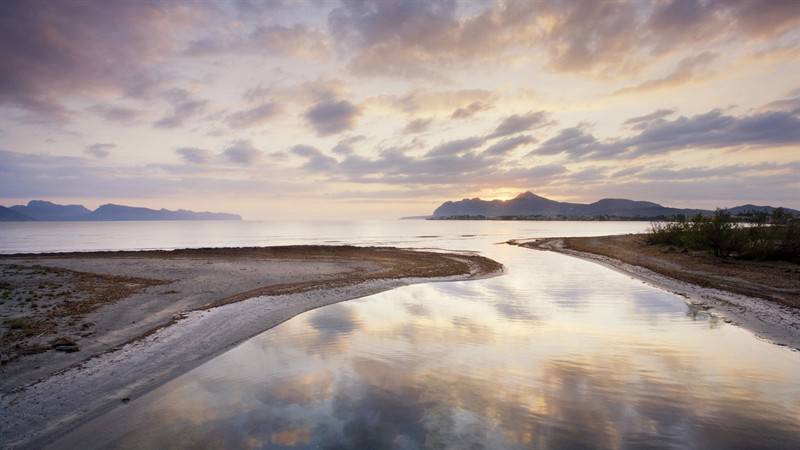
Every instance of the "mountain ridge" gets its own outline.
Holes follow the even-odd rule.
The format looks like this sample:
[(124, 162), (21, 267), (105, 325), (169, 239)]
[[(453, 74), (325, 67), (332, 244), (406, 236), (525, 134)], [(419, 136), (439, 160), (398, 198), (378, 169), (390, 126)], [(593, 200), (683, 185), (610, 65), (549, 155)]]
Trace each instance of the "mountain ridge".
[[(435, 209), (429, 219), (488, 218), (512, 217), (517, 218), (587, 218), (602, 217), (627, 219), (632, 218), (648, 219), (681, 215), (692, 216), (699, 214), (710, 215), (713, 211), (704, 209), (667, 207), (654, 202), (614, 198), (605, 198), (592, 203), (580, 203), (560, 202), (536, 195), (530, 191), (526, 191), (509, 200), (483, 200), (479, 198), (467, 198), (457, 201), (446, 201)], [(752, 213), (772, 213), (777, 207), (747, 204), (726, 209), (732, 214), (737, 215)], [(800, 211), (784, 208), (784, 210), (793, 214), (800, 214)]]
[(42, 200), (31, 200), (25, 205), (16, 205), (9, 207), (0, 206), (0, 221), (122, 221), (143, 220), (148, 221), (171, 220), (242, 220), (240, 216), (236, 214), (209, 212), (198, 212), (181, 209), (175, 211), (162, 208), (157, 210), (143, 207), (135, 207), (110, 203), (101, 205), (93, 211), (86, 208), (82, 205), (62, 205)]

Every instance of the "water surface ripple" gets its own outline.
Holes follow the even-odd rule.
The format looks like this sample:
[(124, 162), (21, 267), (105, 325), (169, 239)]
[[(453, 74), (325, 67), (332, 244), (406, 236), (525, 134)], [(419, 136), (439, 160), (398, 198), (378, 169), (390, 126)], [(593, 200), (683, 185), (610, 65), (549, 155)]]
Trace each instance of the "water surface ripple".
[[(642, 230), (647, 224), (539, 223), (432, 223), (400, 222), (388, 225), (362, 224), (348, 231), (317, 227), (318, 240), (477, 250), (507, 265), (507, 275), (486, 280), (414, 285), (310, 311), (260, 335), (160, 387), (81, 426), (53, 444), (53, 448), (86, 448), (160, 449), (164, 448), (481, 449), (530, 448), (553, 449), (799, 449), (800, 441), (800, 353), (757, 339), (750, 333), (687, 307), (680, 298), (598, 265), (562, 255), (494, 244), (509, 238), (578, 234), (605, 234)], [(292, 243), (292, 237), (248, 240), (239, 236), (239, 243)], [(233, 237), (215, 240), (229, 246)], [(259, 236), (249, 224), (247, 236)], [(159, 246), (181, 245), (159, 240)]]

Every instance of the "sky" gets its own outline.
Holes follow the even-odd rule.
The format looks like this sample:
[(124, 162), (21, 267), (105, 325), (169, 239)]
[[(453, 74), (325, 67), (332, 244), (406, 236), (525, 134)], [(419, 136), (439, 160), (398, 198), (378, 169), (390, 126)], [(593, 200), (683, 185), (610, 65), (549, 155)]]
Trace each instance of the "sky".
[(93, 207), (106, 203), (240, 213), (247, 219), (365, 219), (428, 214), (443, 201), (465, 198), (506, 199), (526, 190), (559, 201), (591, 202), (606, 197), (655, 201), (669, 206), (713, 208), (750, 203), (800, 208), (800, 0), (531, 1), (379, 0), (257, 1), (8, 1), (0, 2), (0, 204), (11, 205), (38, 198)]

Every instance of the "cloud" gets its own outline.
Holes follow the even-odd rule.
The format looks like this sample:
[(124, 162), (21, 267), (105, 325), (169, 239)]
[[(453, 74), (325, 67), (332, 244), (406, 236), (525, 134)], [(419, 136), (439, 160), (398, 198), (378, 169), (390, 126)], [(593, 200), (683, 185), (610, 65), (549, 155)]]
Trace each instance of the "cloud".
[(323, 172), (334, 168), (338, 164), (337, 160), (324, 154), (315, 147), (307, 145), (296, 145), (289, 150), (296, 155), (306, 158), (307, 160), (303, 166), (303, 168), (313, 171), (321, 171)]
[(717, 58), (717, 54), (709, 52), (705, 52), (698, 55), (686, 58), (680, 61), (674, 71), (664, 77), (645, 81), (639, 84), (621, 89), (615, 92), (614, 95), (636, 94), (646, 92), (666, 89), (696, 81), (700, 78), (702, 72), (707, 69), (712, 62)]
[(266, 86), (259, 84), (245, 92), (243, 98), (249, 102), (257, 102), (274, 101), (285, 104), (292, 103), (304, 105), (326, 101), (334, 101), (349, 94), (349, 84), (342, 79), (321, 77), (315, 80), (289, 84), (277, 83)]
[(724, 40), (724, 38), (745, 39), (763, 39), (780, 35), (793, 29), (800, 21), (800, 5), (792, 1), (779, 1), (765, 2), (736, 0), (732, 1), (722, 0), (701, 1), (697, 0), (672, 0), (658, 3), (647, 19), (645, 27), (650, 31), (651, 35), (648, 39), (658, 52), (680, 47), (684, 44)]
[(276, 25), (256, 28), (251, 35), (251, 39), (257, 48), (261, 50), (265, 49), (274, 53), (305, 59), (314, 60), (324, 59), (332, 55), (332, 50), (328, 36), (324, 33), (301, 24), (297, 24), (291, 27)]
[(469, 118), (475, 115), (480, 112), (490, 109), (492, 106), (478, 101), (475, 101), (466, 106), (458, 108), (452, 112), (451, 117), (453, 119), (460, 119)]
[(430, 157), (454, 155), (462, 153), (466, 151), (474, 149), (481, 146), (485, 141), (485, 139), (481, 137), (472, 137), (468, 138), (450, 141), (439, 144), (428, 152), (426, 156)]
[(229, 145), (223, 152), (223, 157), (228, 161), (236, 164), (245, 165), (251, 165), (259, 160), (262, 156), (262, 152), (253, 146), (253, 144), (248, 140), (238, 140)]
[(784, 99), (771, 102), (762, 108), (763, 111), (768, 111), (773, 110), (790, 112), (796, 115), (800, 113), (800, 90), (796, 90), (789, 95), (791, 96)]
[(338, 155), (345, 156), (353, 154), (355, 152), (354, 148), (354, 144), (366, 140), (366, 137), (362, 135), (358, 135), (342, 139), (330, 150), (334, 153)]
[(193, 147), (183, 147), (175, 150), (178, 155), (186, 162), (193, 164), (204, 164), (208, 163), (211, 159), (211, 155), (209, 151), (204, 149)]
[(482, 152), (483, 154), (489, 156), (504, 156), (520, 146), (527, 144), (535, 143), (536, 139), (531, 136), (525, 135), (521, 135), (515, 137), (504, 139), (492, 145)]
[(586, 2), (579, 0), (505, 1), (466, 6), (451, 0), (366, 0), (346, 2), (329, 13), (329, 26), (333, 38), (352, 55), (348, 66), (356, 75), (413, 78), (446, 79), (448, 70), (485, 64), (506, 65), (510, 59), (528, 56), (533, 59), (542, 52), (547, 55), (546, 64), (554, 70), (611, 76), (635, 73), (652, 61), (686, 49), (729, 42), (748, 42), (774, 38), (790, 32), (800, 24), (800, 7), (793, 1), (770, 1), (768, 8), (760, 2), (716, 0), (671, 0), (655, 2)]
[(346, 2), (340, 7), (333, 9), (329, 15), (329, 27), (334, 38), (355, 52), (350, 62), (350, 68), (355, 74), (373, 76), (382, 75), (416, 78), (441, 78), (440, 68), (459, 66), (478, 60), (495, 59), (510, 47), (520, 43), (526, 43), (530, 37), (523, 34), (524, 30), (529, 27), (526, 21), (535, 15), (534, 9), (519, 2), (508, 2), (493, 8), (486, 8), (469, 17), (460, 17), (456, 2), (449, 0), (374, 0), (376, 1)]
[(166, 128), (168, 129), (180, 127), (188, 120), (196, 117), (204, 112), (209, 102), (205, 100), (194, 99), (189, 91), (177, 88), (169, 89), (165, 94), (165, 99), (172, 105), (172, 112), (166, 115), (152, 125), (157, 128)]
[(116, 144), (106, 143), (97, 143), (90, 145), (88, 145), (84, 152), (96, 158), (107, 158), (110, 154), (110, 150), (116, 147)]
[(431, 149), (421, 156), (412, 156), (397, 148), (390, 148), (382, 150), (377, 157), (368, 158), (354, 153), (347, 154), (340, 160), (330, 157), (313, 147), (307, 146), (297, 146), (292, 149), (292, 153), (305, 159), (303, 169), (326, 176), (330, 180), (363, 183), (374, 183), (411, 186), (415, 185), (431, 187), (436, 186), (491, 186), (501, 182), (507, 185), (529, 186), (532, 182), (543, 183), (567, 170), (561, 165), (548, 165), (525, 167), (504, 168), (502, 158), (476, 153), (476, 149), (480, 147), (484, 141), (482, 137), (474, 137), (445, 142)]
[(631, 36), (637, 36), (639, 25), (637, 21), (638, 14), (634, 4), (625, 2), (593, 2), (587, 3), (577, 0), (543, 2), (539, 11), (541, 22), (548, 24), (541, 36), (542, 42), (546, 44), (550, 66), (559, 71), (570, 72), (583, 72), (592, 70), (601, 65), (603, 70), (625, 70), (630, 67), (635, 48), (640, 42)]
[(328, 36), (323, 32), (302, 24), (296, 24), (292, 26), (277, 25), (263, 26), (257, 26), (251, 31), (242, 35), (230, 35), (238, 31), (236, 27), (219, 36), (204, 37), (190, 42), (184, 51), (186, 55), (203, 57), (208, 56), (226, 56), (240, 54), (255, 54), (288, 57), (309, 60), (322, 60), (332, 56), (333, 50)]
[(428, 130), (433, 122), (433, 118), (429, 118), (423, 119), (422, 118), (413, 120), (411, 122), (407, 123), (403, 130), (403, 134), (417, 134)]
[(623, 122), (623, 125), (630, 126), (635, 129), (640, 129), (645, 128), (652, 122), (661, 120), (675, 113), (675, 110), (669, 109), (660, 109), (651, 113), (644, 115), (631, 118)]
[(225, 122), (229, 127), (237, 129), (247, 128), (264, 124), (272, 118), (282, 112), (282, 107), (274, 102), (268, 101), (248, 109), (236, 112), (229, 115), (225, 118)]
[(325, 136), (342, 132), (354, 128), (357, 118), (361, 113), (361, 109), (348, 101), (344, 100), (326, 100), (318, 103), (307, 110), (304, 115), (307, 121), (317, 133), (320, 136)]
[(89, 199), (140, 198), (154, 198), (153, 207), (159, 206), (158, 200), (168, 196), (181, 196), (188, 199), (193, 195), (240, 195), (286, 188), (290, 186), (293, 191), (302, 192), (307, 186), (284, 181), (276, 183), (266, 167), (257, 167), (249, 178), (246, 166), (220, 172), (216, 167), (192, 166), (190, 170), (170, 171), (168, 167), (157, 165), (147, 166), (115, 163), (107, 159), (62, 156), (43, 154), (28, 154), (0, 150), (0, 197), (12, 199), (27, 198), (84, 198)]
[[(606, 159), (614, 157), (629, 158), (645, 155), (661, 154), (679, 150), (692, 149), (758, 148), (769, 146), (800, 145), (800, 113), (796, 111), (766, 110), (743, 116), (726, 115), (721, 110), (715, 109), (705, 113), (688, 117), (681, 116), (673, 120), (656, 119), (646, 122), (640, 117), (632, 119), (640, 132), (631, 136), (608, 139), (602, 142), (595, 138), (583, 125), (575, 127), (563, 129), (555, 136), (542, 143), (532, 154), (547, 155), (564, 153), (570, 156), (581, 158)], [(649, 115), (654, 117), (663, 116), (661, 110)]]
[(0, 104), (14, 106), (51, 120), (67, 120), (71, 114), (63, 102), (68, 96), (79, 95), (100, 98), (112, 93), (125, 96), (139, 97), (151, 94), (158, 85), (160, 76), (155, 66), (170, 55), (169, 43), (173, 35), (189, 23), (188, 17), (180, 14), (180, 9), (168, 2), (135, 3), (125, 2), (86, 1), (75, 3), (23, 1), (19, 2), (3, 2), (0, 11), (4, 24), (0, 29)]
[(528, 155), (550, 155), (562, 153), (566, 153), (573, 156), (585, 156), (594, 152), (601, 146), (597, 139), (585, 130), (583, 126), (577, 126), (560, 130), (557, 135), (545, 141), (536, 149)]
[(541, 127), (550, 123), (548, 114), (543, 111), (537, 111), (524, 114), (515, 114), (504, 119), (500, 123), (492, 133), (487, 138), (493, 138), (505, 136), (522, 132)]
[(110, 122), (115, 122), (121, 124), (127, 124), (135, 121), (143, 117), (144, 111), (134, 108), (119, 106), (114, 106), (106, 104), (97, 104), (87, 109), (92, 113), (95, 114)]

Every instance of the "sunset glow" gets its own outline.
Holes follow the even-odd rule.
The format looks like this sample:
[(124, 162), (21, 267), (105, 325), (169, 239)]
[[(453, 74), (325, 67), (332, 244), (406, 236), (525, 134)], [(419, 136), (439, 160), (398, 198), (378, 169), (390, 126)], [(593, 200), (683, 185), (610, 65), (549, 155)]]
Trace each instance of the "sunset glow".
[(93, 207), (110, 202), (141, 206), (236, 212), (248, 219), (383, 218), (428, 214), (442, 201), (470, 197), (507, 199), (527, 190), (556, 200), (590, 202), (606, 197), (623, 197), (685, 207), (714, 208), (746, 203), (800, 206), (800, 1), (688, 0), (593, 2), (567, 0), (517, 1), (394, 0), (325, 2), (243, 1), (223, 2), (8, 2), (0, 7), (0, 204), (9, 205), (38, 198)]

